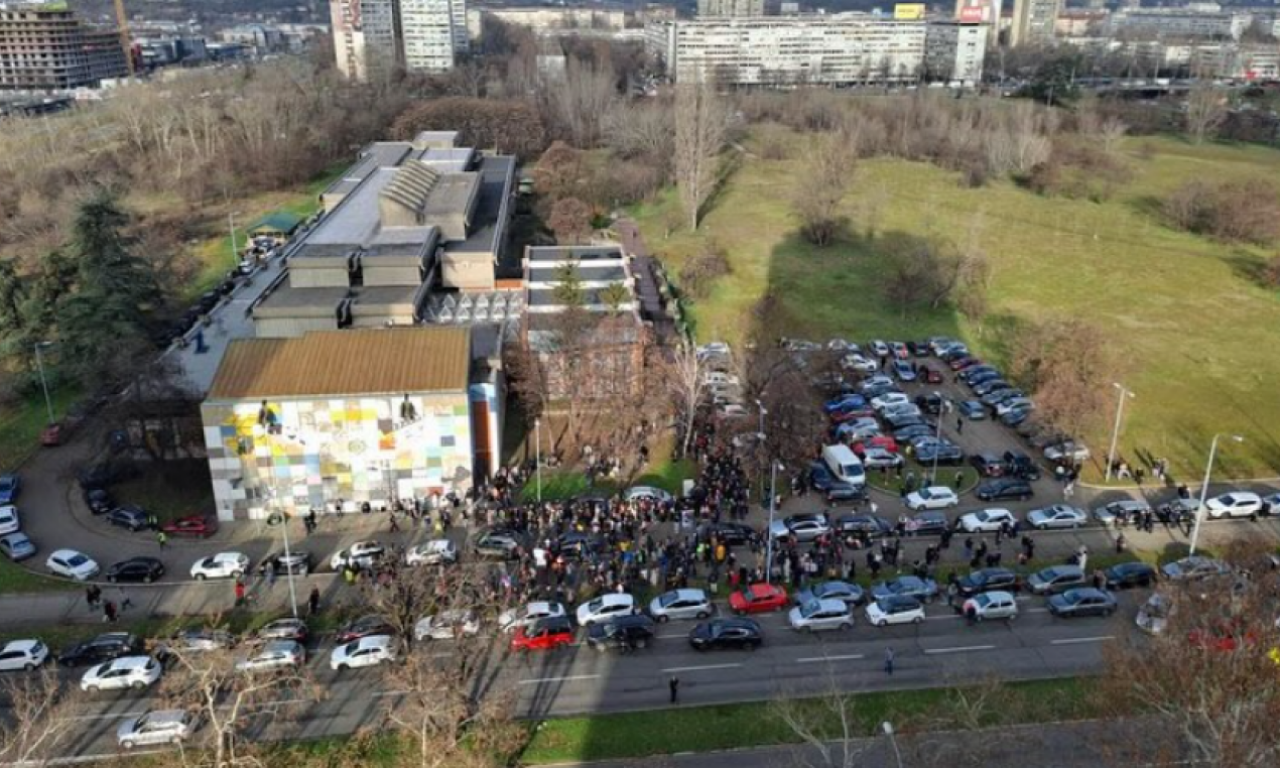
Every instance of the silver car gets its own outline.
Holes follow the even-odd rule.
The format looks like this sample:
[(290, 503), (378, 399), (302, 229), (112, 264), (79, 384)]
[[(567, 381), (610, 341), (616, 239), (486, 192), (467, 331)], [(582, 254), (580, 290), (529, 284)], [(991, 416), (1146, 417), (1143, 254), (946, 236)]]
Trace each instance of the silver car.
[(1085, 575), (1080, 567), (1073, 565), (1060, 565), (1046, 568), (1030, 576), (1027, 582), (1033, 593), (1043, 595), (1059, 593), (1069, 589), (1083, 586), (1085, 582)]
[(791, 628), (796, 631), (812, 632), (834, 630), (847, 630), (853, 627), (853, 618), (848, 604), (839, 599), (824, 599), (822, 600), (813, 600), (791, 609), (788, 616)]
[(1014, 620), (1018, 614), (1018, 608), (1016, 600), (1013, 594), (1005, 591), (992, 591), (979, 593), (966, 600), (962, 608), (962, 613), (967, 616), (972, 615), (977, 621), (992, 620)]
[(676, 589), (664, 593), (653, 599), (649, 606), (649, 613), (657, 622), (665, 622), (669, 620), (693, 619), (702, 620), (708, 618), (714, 611), (714, 607), (705, 592), (700, 589)]
[(191, 713), (183, 710), (150, 710), (140, 716), (126, 720), (117, 728), (117, 739), (120, 747), (127, 750), (141, 745), (176, 744), (185, 740), (194, 729), (195, 723)]

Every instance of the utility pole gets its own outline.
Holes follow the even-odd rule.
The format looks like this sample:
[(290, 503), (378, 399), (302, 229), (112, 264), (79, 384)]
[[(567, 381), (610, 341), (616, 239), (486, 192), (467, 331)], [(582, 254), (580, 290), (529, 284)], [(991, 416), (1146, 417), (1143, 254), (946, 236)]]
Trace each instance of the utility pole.
[(52, 425), (55, 421), (47, 380), (43, 364), (41, 352), (42, 348), (46, 348), (52, 346), (52, 342), (46, 341), (41, 341), (34, 344), (34, 350), (46, 406), (48, 419), (47, 424)]
[(1119, 433), (1125, 400), (1130, 399), (1135, 397), (1134, 393), (1128, 390), (1122, 385), (1118, 383), (1113, 383), (1113, 385), (1120, 393), (1113, 433), (1108, 454), (1108, 458), (1105, 473), (1105, 480), (1109, 482), (1111, 478), (1112, 468), (1114, 465)]
[[(1213, 464), (1216, 457), (1216, 450), (1221, 434), (1215, 434), (1211, 444), (1211, 448), (1202, 485), (1199, 502), (1195, 514), (1195, 524), (1190, 543), (1189, 554), (1194, 554), (1196, 550), (1201, 526), (1205, 513), (1205, 508)], [(1244, 438), (1238, 434), (1229, 436), (1236, 442), (1243, 442)]]

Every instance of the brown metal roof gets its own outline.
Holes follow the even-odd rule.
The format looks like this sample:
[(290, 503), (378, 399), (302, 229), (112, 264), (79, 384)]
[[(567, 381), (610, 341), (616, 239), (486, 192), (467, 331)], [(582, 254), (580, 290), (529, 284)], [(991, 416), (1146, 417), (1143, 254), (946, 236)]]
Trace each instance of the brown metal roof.
[(400, 328), (311, 332), (298, 339), (240, 339), (230, 342), (208, 394), (208, 400), (231, 400), (255, 398), (324, 396), (380, 393), (466, 391), (470, 358), (468, 328)]

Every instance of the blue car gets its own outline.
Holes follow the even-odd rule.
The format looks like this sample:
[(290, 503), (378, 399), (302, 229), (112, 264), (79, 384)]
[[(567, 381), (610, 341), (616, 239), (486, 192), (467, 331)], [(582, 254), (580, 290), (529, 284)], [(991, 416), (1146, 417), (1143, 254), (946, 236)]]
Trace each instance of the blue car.
[(938, 594), (938, 588), (936, 582), (931, 579), (923, 579), (910, 575), (905, 575), (873, 585), (871, 591), (873, 599), (880, 600), (895, 597), (910, 597), (925, 602), (933, 600)]
[(974, 400), (960, 402), (957, 407), (960, 413), (965, 417), (971, 420), (985, 420), (987, 416), (986, 410), (981, 402)]
[(0, 505), (6, 505), (14, 503), (16, 501), (20, 488), (20, 478), (15, 474), (8, 474), (6, 475), (0, 475)]
[(912, 382), (916, 380), (917, 376), (915, 369), (908, 361), (900, 359), (895, 359), (892, 364), (892, 368), (895, 375), (900, 381), (907, 382)]
[(867, 404), (867, 400), (863, 396), (856, 394), (847, 394), (827, 402), (824, 407), (824, 411), (829, 414), (858, 409), (865, 408)]

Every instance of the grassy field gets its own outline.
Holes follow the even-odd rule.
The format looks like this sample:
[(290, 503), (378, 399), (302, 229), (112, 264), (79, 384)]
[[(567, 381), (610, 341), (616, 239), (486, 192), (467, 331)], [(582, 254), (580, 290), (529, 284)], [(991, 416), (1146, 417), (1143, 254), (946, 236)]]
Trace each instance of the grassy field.
[[(1280, 402), (1273, 383), (1280, 377), (1280, 296), (1250, 279), (1267, 254), (1257, 249), (1223, 245), (1164, 227), (1155, 216), (1156, 201), (1186, 180), (1280, 176), (1280, 152), (1259, 147), (1193, 146), (1174, 139), (1131, 139), (1123, 148), (1135, 173), (1133, 181), (1106, 203), (1039, 197), (1004, 180), (976, 190), (961, 187), (958, 175), (927, 164), (887, 159), (862, 162), (845, 204), (854, 234), (823, 250), (800, 239), (788, 200), (795, 185), (796, 161), (746, 157), (707, 213), (699, 232), (680, 231), (666, 239), (665, 212), (676, 203), (673, 193), (634, 211), (651, 250), (662, 256), (672, 274), (707, 241), (715, 241), (728, 253), (733, 271), (690, 310), (699, 340), (742, 341), (753, 305), (767, 293), (777, 300), (781, 322), (771, 333), (819, 340), (839, 336), (863, 341), (877, 337), (905, 339), (953, 333), (996, 362), (1002, 361), (1009, 329), (1027, 321), (1056, 316), (1085, 316), (1110, 331), (1128, 366), (1123, 382), (1138, 395), (1126, 414), (1121, 453), (1141, 450), (1171, 459), (1176, 477), (1193, 477), (1202, 472), (1209, 442), (1214, 432), (1239, 432), (1247, 441), (1219, 453), (1218, 478), (1280, 475), (1280, 445), (1273, 425), (1280, 423)], [(950, 309), (902, 315), (885, 301), (877, 285), (884, 271), (876, 257), (879, 240), (890, 235), (939, 236), (961, 245), (973, 236), (992, 264), (991, 314), (981, 327), (970, 325)], [(866, 238), (867, 211), (876, 209), (878, 200), (877, 238)], [(1104, 448), (1102, 435), (1087, 435), (1097, 449)], [(1155, 149), (1145, 160), (1139, 146)]]
[[(35, 451), (40, 450), (39, 437), (49, 418), (42, 391), (36, 391), (22, 400), (12, 404), (0, 405), (0, 472), (13, 470)], [(50, 393), (55, 419), (61, 418), (79, 395), (78, 388), (69, 384), (53, 388)]]

